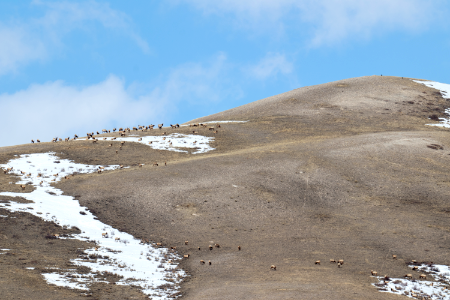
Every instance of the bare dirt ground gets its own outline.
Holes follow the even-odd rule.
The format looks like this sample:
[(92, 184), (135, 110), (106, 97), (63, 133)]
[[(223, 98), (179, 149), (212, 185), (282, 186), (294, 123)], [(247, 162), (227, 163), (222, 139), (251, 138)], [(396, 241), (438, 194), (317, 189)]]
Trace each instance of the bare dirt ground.
[[(412, 259), (450, 265), (450, 242), (447, 238), (450, 230), (449, 176), (450, 146), (448, 130), (424, 125), (431, 123), (430, 116), (440, 117), (449, 104), (437, 91), (405, 78), (371, 76), (349, 79), (295, 90), (214, 115), (195, 120), (190, 123), (225, 120), (244, 120), (249, 122), (238, 124), (221, 124), (216, 134), (206, 128), (163, 129), (168, 132), (193, 133), (215, 137), (215, 150), (204, 154), (180, 153), (156, 150), (136, 143), (127, 143), (117, 155), (118, 142), (108, 148), (109, 142), (92, 143), (87, 141), (33, 144), (0, 148), (0, 163), (5, 163), (16, 154), (54, 151), (61, 157), (88, 164), (125, 164), (132, 168), (99, 174), (81, 175), (57, 184), (66, 194), (74, 196), (103, 222), (141, 238), (149, 239), (167, 246), (176, 246), (181, 255), (190, 254), (180, 265), (189, 273), (181, 288), (183, 299), (401, 299), (396, 295), (378, 292), (371, 284), (377, 281), (370, 274), (371, 270), (394, 277), (401, 277), (412, 270), (404, 263)], [(91, 247), (86, 243), (44, 238), (49, 234), (71, 232), (23, 213), (11, 213), (0, 209), (0, 214), (16, 217), (0, 217), (0, 248), (10, 248), (9, 254), (0, 255), (0, 294), (12, 299), (84, 299), (80, 292), (47, 285), (40, 274), (49, 268), (65, 265), (78, 255), (77, 250)], [(98, 284), (89, 295), (97, 299), (144, 299), (137, 289)], [(0, 191), (20, 191), (14, 177), (1, 173)], [(341, 269), (329, 259), (345, 259)], [(158, 130), (137, 133), (142, 135), (161, 134)], [(167, 166), (152, 166), (154, 161), (167, 162)], [(200, 265), (200, 260), (211, 261), (211, 265)], [(443, 149), (429, 148), (431, 144), (441, 145)], [(218, 243), (220, 248), (207, 248)], [(276, 264), (276, 272), (269, 268)], [(1, 201), (11, 200), (0, 196)]]

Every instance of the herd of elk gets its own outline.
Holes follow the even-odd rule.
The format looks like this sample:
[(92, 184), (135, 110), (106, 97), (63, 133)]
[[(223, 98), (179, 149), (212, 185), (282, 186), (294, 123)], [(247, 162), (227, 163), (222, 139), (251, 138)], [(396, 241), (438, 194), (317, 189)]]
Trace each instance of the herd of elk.
[[(151, 124), (147, 126), (139, 125), (136, 127), (132, 127), (132, 129), (128, 128), (119, 128), (118, 131), (120, 136), (126, 136), (127, 131), (128, 132), (140, 130), (143, 131), (148, 130), (152, 130), (155, 125)], [(86, 133), (86, 140), (93, 139), (93, 143), (96, 143), (94, 135), (96, 134), (99, 135), (99, 131)], [(189, 127), (203, 127), (206, 129), (207, 125), (203, 123), (196, 123), (194, 124), (189, 124)], [(215, 134), (219, 131), (214, 129), (222, 127), (218, 123), (216, 126), (207, 128)], [(181, 127), (178, 123), (174, 125), (170, 124), (171, 129), (175, 129)], [(52, 142), (56, 142), (60, 141), (60, 142), (64, 139), (56, 137), (52, 139)], [(111, 130), (102, 129), (102, 134), (111, 133)], [(158, 124), (158, 129), (162, 130), (163, 126), (163, 123)], [(68, 137), (63, 140), (68, 143), (72, 138)], [(78, 139), (78, 135), (75, 134), (72, 140)], [(116, 132), (117, 128), (112, 128), (112, 132)], [(40, 144), (40, 139), (37, 139), (36, 142)], [(33, 138), (30, 143), (35, 143)], [(194, 134), (198, 133), (197, 131), (193, 131)], [(164, 135), (168, 134), (165, 131), (163, 134)], [(143, 139), (141, 137), (140, 141)], [(151, 142), (148, 143), (151, 144)]]

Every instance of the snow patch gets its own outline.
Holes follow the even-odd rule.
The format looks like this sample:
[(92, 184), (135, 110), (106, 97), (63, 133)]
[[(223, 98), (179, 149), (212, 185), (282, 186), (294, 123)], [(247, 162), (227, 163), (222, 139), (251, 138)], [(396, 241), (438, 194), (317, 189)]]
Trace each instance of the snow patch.
[(82, 232), (65, 238), (73, 238), (84, 241), (94, 241), (98, 247), (84, 251), (83, 257), (71, 261), (74, 266), (86, 266), (93, 271), (88, 274), (76, 274), (68, 270), (42, 274), (48, 283), (75, 289), (88, 290), (91, 283), (98, 282), (96, 274), (100, 273), (105, 274), (109, 273), (116, 274), (122, 277), (116, 284), (137, 286), (147, 295), (153, 299), (167, 299), (173, 296), (185, 274), (182, 270), (178, 268), (177, 261), (181, 258), (167, 249), (144, 243), (127, 234), (97, 220), (94, 215), (71, 196), (63, 195), (62, 191), (52, 186), (51, 183), (66, 180), (66, 176), (77, 173), (89, 173), (96, 172), (101, 167), (104, 171), (116, 169), (120, 166), (101, 166), (77, 164), (68, 160), (58, 158), (54, 153), (23, 154), (1, 166), (4, 170), (12, 168), (9, 174), (20, 175), (21, 179), (17, 184), (31, 185), (35, 188), (32, 192), (26, 193), (1, 192), (0, 196), (22, 197), (33, 202), (29, 203), (10, 202), (8, 207), (5, 203), (0, 203), (0, 207), (12, 212), (24, 211), (41, 218), (46, 221), (52, 221), (61, 226), (76, 227)]
[[(197, 149), (192, 154), (206, 153), (215, 149), (208, 144), (213, 141), (214, 141), (214, 137), (207, 137), (199, 135), (187, 134), (189, 135), (174, 133), (169, 135), (163, 136), (143, 136), (139, 137), (135, 136), (121, 137), (116, 137), (115, 141), (135, 142), (143, 144), (151, 147), (156, 150), (164, 150), (171, 151), (189, 153), (181, 148), (186, 148)], [(99, 141), (110, 141), (114, 138), (110, 137), (105, 137), (107, 140), (99, 139)]]
[[(450, 283), (450, 271), (448, 266), (443, 265), (421, 264), (417, 270), (428, 276), (432, 276), (436, 281), (431, 281), (401, 278), (392, 278), (387, 281), (385, 281), (383, 277), (376, 277), (381, 281), (373, 284), (380, 292), (387, 292), (406, 296), (412, 298), (436, 300), (450, 300), (450, 292), (447, 288)], [(411, 268), (418, 265), (410, 265)]]
[[(450, 99), (450, 84), (446, 84), (437, 82), (429, 81), (425, 81), (413, 80), (414, 82), (419, 83), (432, 88), (439, 90), (441, 94), (444, 99)], [(435, 124), (427, 124), (425, 125), (450, 128), (450, 108), (447, 108), (444, 112), (449, 117), (445, 118), (439, 118), (440, 122), (441, 123)]]

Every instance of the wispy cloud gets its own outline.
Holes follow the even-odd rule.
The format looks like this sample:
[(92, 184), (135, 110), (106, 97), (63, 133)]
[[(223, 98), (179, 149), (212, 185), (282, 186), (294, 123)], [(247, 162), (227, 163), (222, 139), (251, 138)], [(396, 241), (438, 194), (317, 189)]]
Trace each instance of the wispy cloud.
[(244, 72), (250, 75), (250, 76), (259, 80), (265, 80), (271, 77), (275, 77), (280, 73), (284, 75), (290, 74), (293, 70), (293, 63), (288, 61), (285, 56), (285, 55), (277, 53), (268, 53), (265, 57), (260, 60), (256, 65), (251, 65), (244, 68)]
[(21, 26), (7, 26), (1, 23), (0, 24), (0, 75), (11, 72), (16, 72), (19, 67), (33, 61), (44, 59), (47, 53), (46, 48), (43, 42), (32, 34), (25, 28)]
[(100, 24), (103, 28), (113, 31), (130, 39), (139, 46), (144, 53), (149, 53), (149, 47), (146, 41), (139, 35), (135, 29), (132, 20), (125, 14), (119, 11), (113, 9), (106, 3), (98, 3), (93, 1), (83, 2), (55, 2), (33, 1), (35, 7), (43, 8), (45, 11), (43, 17), (0, 23), (0, 75), (15, 72), (22, 66), (35, 61), (43, 61), (47, 59), (56, 52), (58, 48), (64, 45), (64, 37), (69, 33), (75, 30), (83, 30), (92, 34), (92, 29), (95, 24)]
[(146, 41), (136, 32), (134, 23), (128, 15), (120, 11), (112, 9), (108, 3), (99, 3), (94, 1), (80, 2), (70, 2), (66, 1), (58, 2), (54, 2), (37, 0), (32, 2), (36, 6), (46, 8), (45, 16), (33, 22), (44, 27), (46, 32), (55, 36), (59, 39), (65, 34), (75, 29), (80, 29), (89, 31), (95, 23), (101, 24), (104, 28), (116, 31), (128, 37), (136, 43), (145, 53), (149, 53), (149, 47)]
[(253, 32), (264, 33), (268, 30), (282, 32), (289, 28), (298, 31), (310, 33), (310, 45), (315, 46), (331, 45), (352, 39), (368, 38), (374, 35), (391, 31), (404, 30), (412, 32), (423, 30), (431, 23), (437, 20), (442, 16), (441, 8), (442, 1), (402, 0), (393, 1), (389, 0), (372, 0), (368, 1), (350, 0), (307, 0), (303, 1), (289, 0), (251, 0), (247, 1), (233, 0), (218, 0), (214, 1), (202, 0), (173, 0), (177, 2), (183, 2), (191, 4), (206, 14), (215, 14), (226, 18), (231, 14), (236, 25), (245, 27)]

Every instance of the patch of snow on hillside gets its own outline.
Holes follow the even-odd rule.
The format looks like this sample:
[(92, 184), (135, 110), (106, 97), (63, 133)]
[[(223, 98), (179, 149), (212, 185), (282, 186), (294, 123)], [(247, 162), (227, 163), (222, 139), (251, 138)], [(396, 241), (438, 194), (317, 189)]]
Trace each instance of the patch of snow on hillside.
[[(446, 84), (437, 82), (429, 81), (425, 81), (413, 80), (414, 82), (422, 84), (435, 89), (439, 90), (441, 94), (444, 99), (450, 99), (450, 84)], [(449, 108), (445, 110), (445, 114), (449, 116), (448, 118), (438, 118), (440, 119), (440, 123), (436, 124), (428, 124), (426, 125), (432, 126), (436, 126), (450, 128), (450, 108)]]
[[(68, 160), (60, 159), (52, 153), (41, 153), (35, 154), (22, 155), (1, 166), (4, 170), (12, 168), (9, 174), (20, 175), (21, 179), (17, 184), (26, 184), (25, 193), (1, 192), (0, 196), (22, 197), (34, 203), (21, 203), (11, 202), (9, 207), (0, 202), (0, 207), (13, 212), (20, 211), (29, 213), (48, 221), (52, 221), (61, 226), (76, 227), (82, 232), (67, 238), (74, 238), (84, 241), (96, 241), (97, 248), (85, 250), (83, 258), (76, 259), (71, 261), (73, 265), (89, 267), (93, 272), (86, 274), (76, 274), (74, 270), (63, 270), (56, 272), (43, 274), (48, 283), (77, 289), (88, 290), (91, 283), (98, 281), (98, 273), (112, 273), (123, 277), (117, 284), (138, 286), (147, 295), (155, 299), (166, 299), (172, 297), (185, 274), (182, 270), (178, 269), (176, 262), (181, 258), (164, 248), (158, 248), (152, 245), (142, 243), (131, 235), (118, 230), (97, 220), (94, 215), (71, 196), (62, 195), (62, 191), (52, 186), (51, 183), (63, 180), (71, 180), (64, 177), (72, 174), (96, 172), (100, 166), (77, 164)], [(103, 166), (104, 170), (115, 170), (120, 166)], [(28, 193), (30, 186), (34, 187), (33, 191)], [(162, 286), (170, 288), (158, 288)]]
[[(392, 293), (400, 295), (404, 295), (408, 297), (413, 298), (436, 300), (450, 300), (450, 291), (446, 288), (450, 283), (450, 271), (448, 266), (442, 265), (421, 264), (417, 271), (428, 276), (432, 276), (436, 281), (419, 280), (415, 279), (399, 278), (392, 278), (386, 282), (383, 277), (377, 277), (380, 281), (377, 283), (373, 284), (379, 291)], [(414, 265), (410, 265), (410, 267), (414, 267)]]
[[(183, 152), (187, 153), (188, 151), (181, 149), (184, 148), (191, 148), (197, 150), (191, 154), (207, 153), (206, 152), (216, 149), (209, 145), (210, 142), (214, 141), (214, 137), (207, 137), (199, 135), (187, 134), (189, 135), (174, 133), (169, 135), (163, 136), (140, 136), (116, 137), (115, 141), (135, 142), (143, 144), (151, 147), (156, 150), (163, 150), (179, 152)], [(106, 141), (110, 141), (114, 138), (110, 137), (102, 137), (99, 141), (103, 141), (103, 138), (107, 138)]]
[(203, 122), (203, 124), (224, 123), (245, 123), (249, 121), (209, 121), (207, 122)]

